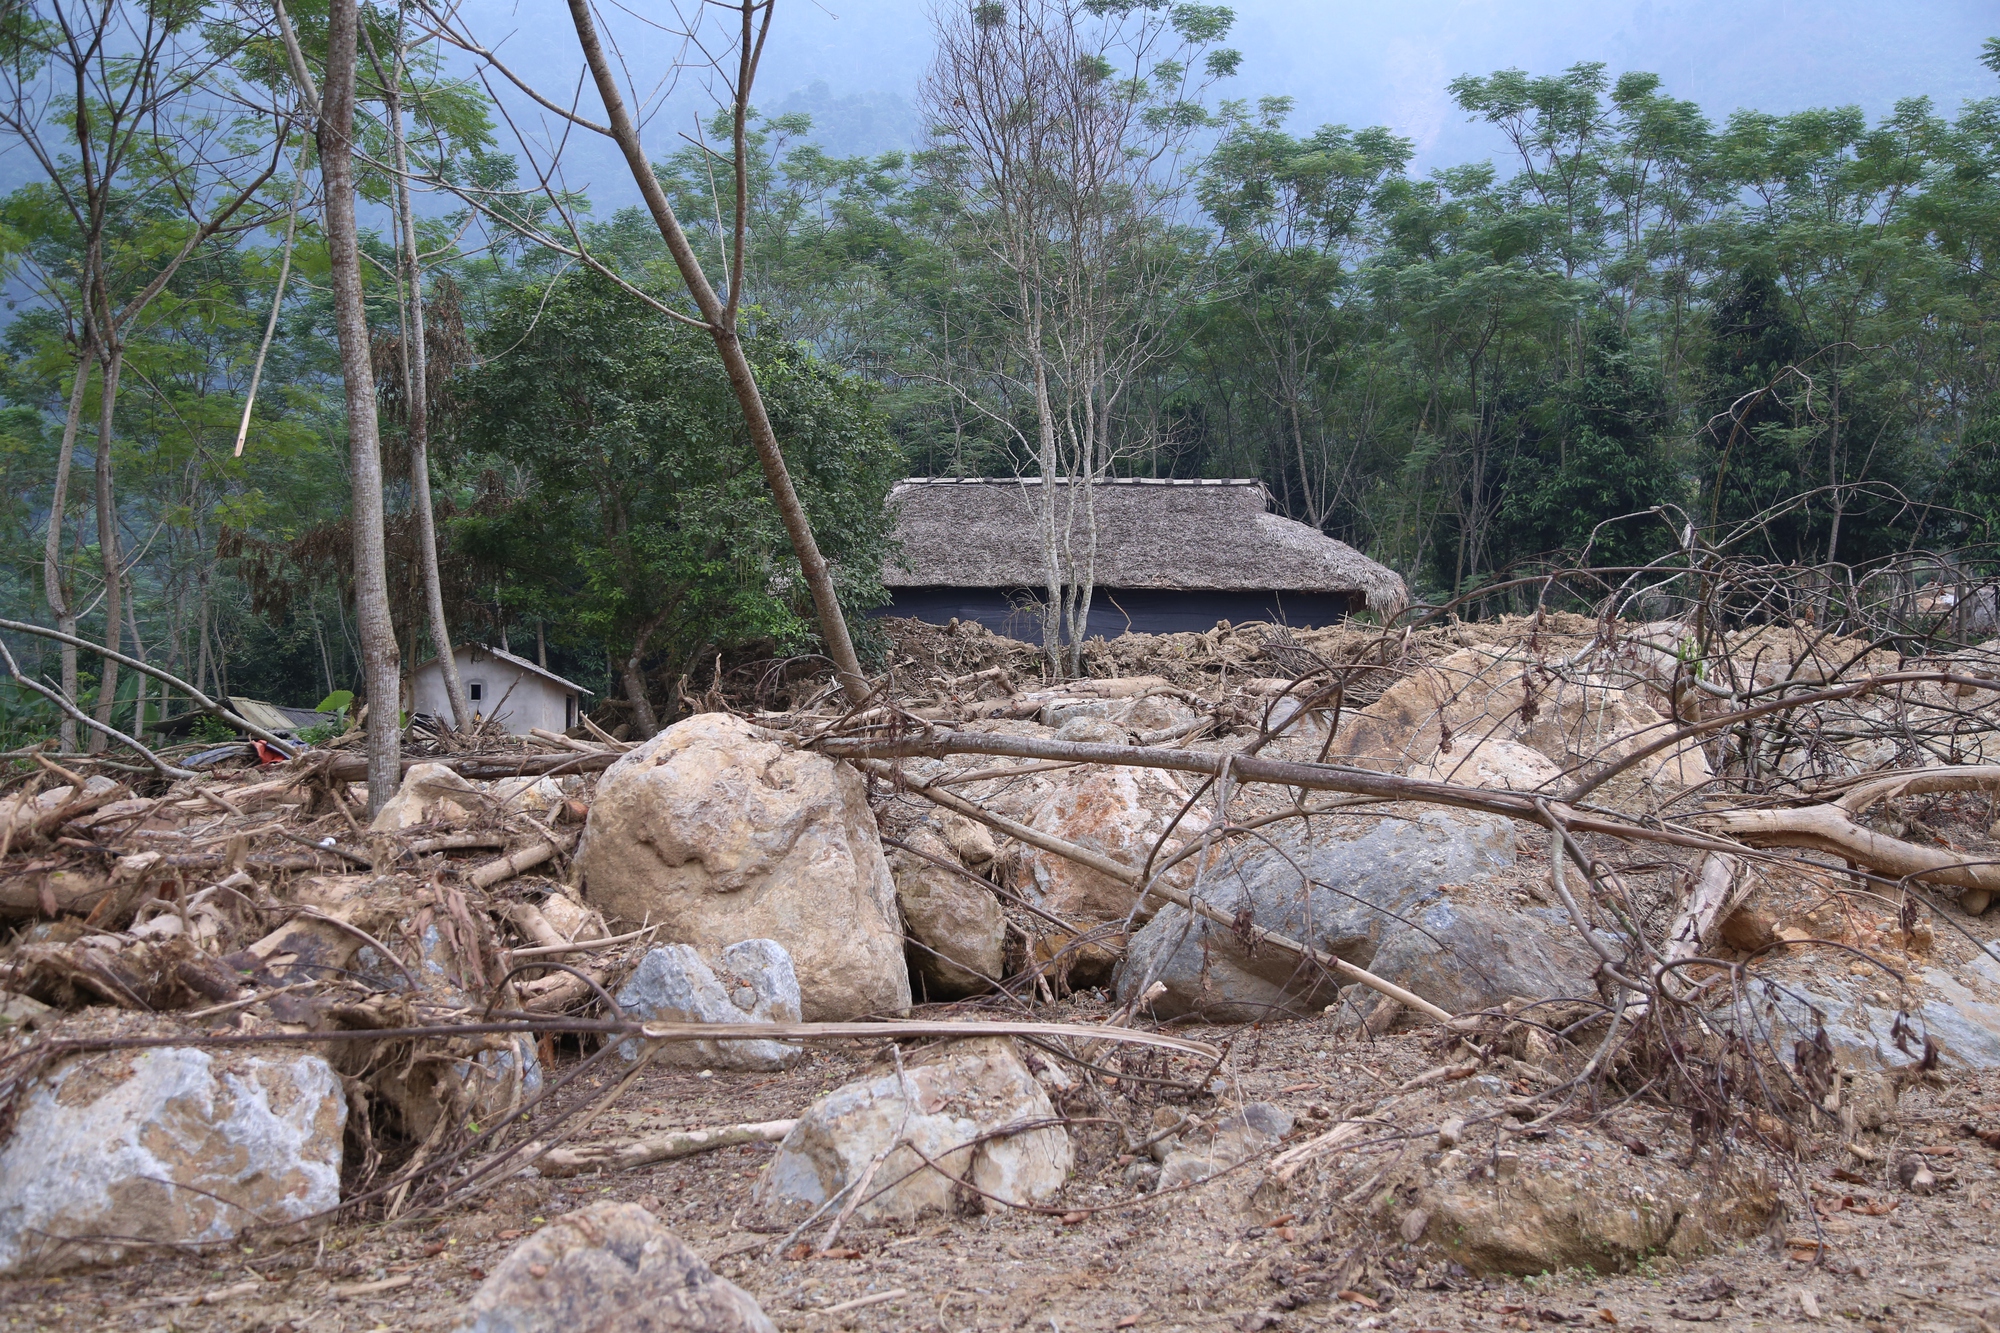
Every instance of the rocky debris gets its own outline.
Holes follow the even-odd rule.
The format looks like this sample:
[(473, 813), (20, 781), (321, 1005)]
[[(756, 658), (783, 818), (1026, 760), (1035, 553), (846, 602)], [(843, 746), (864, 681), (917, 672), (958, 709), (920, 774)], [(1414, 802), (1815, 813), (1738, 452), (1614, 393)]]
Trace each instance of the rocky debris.
[(1293, 1129), (1294, 1117), (1286, 1110), (1270, 1103), (1253, 1102), (1211, 1124), (1176, 1135), (1171, 1149), (1163, 1157), (1156, 1188), (1163, 1190), (1208, 1179), (1242, 1163), (1258, 1153), (1278, 1145)]
[(0, 1274), (52, 1271), (115, 1260), (139, 1245), (227, 1241), (252, 1228), (299, 1223), (337, 1204), (347, 1106), (340, 1080), (324, 1059), (310, 1054), (216, 1055), (192, 1048), (164, 1047), (75, 1058), (42, 1077), (22, 1098), (13, 1132), (0, 1149)]
[[(1393, 772), (1454, 757), (1460, 747), (1497, 740), (1522, 744), (1563, 770), (1588, 769), (1612, 763), (1669, 734), (1673, 727), (1637, 690), (1624, 688), (1615, 678), (1581, 669), (1553, 670), (1517, 644), (1472, 646), (1415, 669), (1343, 725), (1330, 757)], [(1598, 799), (1657, 803), (1710, 780), (1709, 763), (1697, 743), (1690, 741), (1645, 759), (1607, 787)]]
[[(899, 850), (891, 854), (890, 861), (904, 924), (911, 942), (907, 955), (914, 976), (921, 980), (923, 994), (932, 999), (952, 999), (990, 991), (1004, 970), (1006, 919), (996, 895), (965, 874), (954, 873), (947, 864), (964, 864), (954, 846), (927, 828), (919, 828), (908, 840), (910, 847), (937, 860)], [(991, 838), (987, 838), (985, 865), (992, 863)], [(979, 851), (970, 838), (959, 839)]]
[[(774, 940), (752, 938), (722, 949), (713, 967), (688, 945), (668, 945), (651, 948), (615, 997), (624, 1016), (647, 1022), (678, 1023), (792, 1023), (800, 1021), (800, 991), (789, 954)], [(794, 1065), (804, 1052), (797, 1044), (774, 1040), (664, 1042), (655, 1058), (664, 1064), (701, 1068), (776, 1070)], [(638, 1059), (643, 1043), (629, 1039), (620, 1045), (620, 1056), (629, 1061)]]
[(670, 727), (620, 758), (600, 777), (576, 863), (585, 901), (630, 928), (657, 923), (673, 939), (710, 955), (747, 936), (777, 940), (792, 955), (806, 1020), (823, 1021), (905, 1013), (912, 1002), (893, 885), (861, 776), (847, 765), (784, 745), (776, 735), (728, 714), (701, 714)]
[(978, 870), (991, 864), (997, 856), (996, 842), (990, 828), (962, 815), (952, 814), (944, 817), (938, 825), (940, 835), (967, 868)]
[(369, 826), (374, 832), (397, 832), (424, 824), (458, 825), (470, 821), (481, 803), (481, 795), (471, 782), (450, 768), (434, 763), (419, 763), (409, 769), (395, 795), (379, 809)]
[[(1384, 818), (1359, 828), (1315, 820), (1309, 829), (1296, 824), (1208, 869), (1198, 896), (1234, 917), (1322, 949), (1399, 984), (1455, 1013), (1518, 995), (1552, 996), (1595, 992), (1590, 980), (1598, 961), (1553, 912), (1496, 908), (1460, 901), (1465, 885), (1514, 863), (1514, 827), (1504, 819), (1429, 808), (1410, 817)], [(1239, 933), (1170, 905), (1134, 935), (1116, 980), (1119, 997), (1127, 1003), (1156, 981), (1167, 989), (1150, 1007), (1160, 1018), (1195, 1013), (1224, 1023), (1314, 1014), (1335, 1000), (1336, 982), (1274, 948), (1248, 949)]]
[[(1084, 767), (1013, 785), (989, 805), (1035, 828), (1132, 866), (1141, 865), (1188, 801), (1189, 791), (1178, 776), (1165, 770), (1128, 767)], [(1124, 921), (1134, 908), (1133, 891), (1126, 884), (1060, 856), (1009, 839), (999, 858), (1000, 879), (1046, 912), (1083, 930)], [(1093, 931), (1091, 939), (1077, 946), (1072, 935), (1038, 918), (1033, 952), (1042, 962), (1058, 958), (1073, 988), (1108, 982), (1121, 950), (1123, 930)], [(1162, 845), (1161, 857), (1170, 856), (1208, 826), (1204, 813), (1189, 810)], [(1195, 868), (1190, 861), (1169, 871), (1166, 882), (1183, 889), (1192, 883)], [(1108, 728), (1110, 724), (1085, 717), (1066, 724), (1073, 729)], [(1150, 909), (1142, 906), (1137, 917), (1143, 920)]]
[(557, 1218), (515, 1246), (476, 1290), (455, 1327), (462, 1333), (625, 1333), (626, 1329), (663, 1333), (777, 1333), (753, 1297), (717, 1274), (651, 1213), (637, 1204), (606, 1202)]
[(1778, 1191), (1764, 1170), (1741, 1155), (1699, 1148), (1693, 1169), (1684, 1170), (1657, 1157), (1639, 1157), (1623, 1146), (1564, 1130), (1539, 1143), (1519, 1140), (1497, 1154), (1472, 1153), (1456, 1148), (1434, 1155), (1408, 1221), (1405, 1239), (1426, 1241), (1474, 1273), (1540, 1274), (1582, 1268), (1603, 1272), (1627, 1271), (1646, 1258), (1666, 1254), (1680, 1260), (1765, 1231), (1778, 1207)]
[(1411, 768), (1409, 776), (1425, 780), (1497, 790), (1556, 793), (1563, 771), (1542, 754), (1520, 743), (1488, 737), (1467, 746), (1455, 746), (1451, 754), (1438, 753)]
[(927, 1214), (952, 1214), (1047, 1201), (1063, 1186), (1073, 1161), (1070, 1140), (1046, 1094), (1008, 1038), (984, 1038), (949, 1043), (918, 1055), (902, 1069), (840, 1087), (811, 1105), (785, 1140), (756, 1187), (756, 1201), (782, 1215), (816, 1210), (866, 1178), (872, 1195), (858, 1204), (852, 1216), (863, 1225), (907, 1222)]

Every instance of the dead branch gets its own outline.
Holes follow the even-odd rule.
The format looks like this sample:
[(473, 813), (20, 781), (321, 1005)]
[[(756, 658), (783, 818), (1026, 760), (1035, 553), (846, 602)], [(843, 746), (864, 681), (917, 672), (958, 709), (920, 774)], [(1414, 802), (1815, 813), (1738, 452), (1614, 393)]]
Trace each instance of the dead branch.
[(619, 1142), (590, 1144), (568, 1149), (554, 1149), (541, 1156), (535, 1164), (543, 1176), (564, 1177), (590, 1172), (626, 1170), (729, 1146), (780, 1141), (798, 1124), (795, 1119), (765, 1122), (756, 1122), (709, 1129), (689, 1130)]

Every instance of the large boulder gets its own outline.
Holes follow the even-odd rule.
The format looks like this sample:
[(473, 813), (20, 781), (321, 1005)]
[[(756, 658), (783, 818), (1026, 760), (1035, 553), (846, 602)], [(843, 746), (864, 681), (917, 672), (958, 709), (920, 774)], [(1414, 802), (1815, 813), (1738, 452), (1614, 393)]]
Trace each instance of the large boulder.
[(494, 1269), (470, 1299), (456, 1327), (462, 1333), (623, 1333), (630, 1329), (652, 1333), (777, 1333), (753, 1297), (719, 1275), (641, 1205), (605, 1201), (556, 1219), (519, 1243)]
[(892, 877), (859, 773), (818, 754), (790, 749), (770, 733), (728, 714), (701, 714), (668, 728), (619, 759), (599, 780), (576, 862), (585, 901), (626, 926), (659, 925), (666, 937), (710, 956), (749, 936), (776, 940), (792, 956), (806, 1021), (829, 1021), (907, 1012), (911, 1001)]
[[(1627, 688), (1618, 677), (1581, 670), (1557, 670), (1540, 663), (1519, 644), (1470, 646), (1424, 666), (1389, 687), (1376, 701), (1345, 719), (1328, 755), (1334, 760), (1390, 771), (1405, 771), (1417, 765), (1457, 767), (1446, 762), (1467, 748), (1490, 741), (1514, 742), (1534, 751), (1560, 769), (1584, 776), (1670, 734), (1676, 727), (1646, 701), (1643, 688)], [(1700, 746), (1691, 740), (1644, 759), (1593, 798), (1652, 807), (1709, 780), (1712, 774)]]
[(299, 1223), (338, 1204), (346, 1105), (340, 1080), (324, 1059), (308, 1054), (214, 1056), (193, 1048), (168, 1047), (74, 1058), (40, 1079), (23, 1094), (13, 1132), (0, 1151), (0, 1275), (116, 1261), (135, 1246), (228, 1241), (248, 1227)]
[[(1597, 957), (1556, 918), (1465, 901), (1467, 886), (1515, 862), (1515, 838), (1508, 820), (1430, 808), (1409, 816), (1382, 818), (1361, 829), (1328, 821), (1299, 822), (1209, 868), (1197, 894), (1228, 915), (1314, 946), (1389, 979), (1456, 1013), (1513, 997), (1590, 994)], [(1156, 981), (1167, 986), (1151, 1007), (1162, 1018), (1195, 1012), (1217, 1022), (1243, 1022), (1316, 1013), (1336, 997), (1336, 980), (1269, 945), (1247, 949), (1243, 935), (1171, 905), (1135, 934), (1117, 976), (1118, 994), (1128, 1002)]]
[[(933, 1212), (949, 1216), (963, 1205), (976, 1210), (1047, 1201), (1063, 1186), (1073, 1161), (1071, 1144), (1046, 1094), (1008, 1038), (982, 1038), (951, 1043), (915, 1057), (906, 1068), (843, 1086), (811, 1105), (784, 1141), (756, 1187), (757, 1202), (781, 1214), (814, 1210), (873, 1171), (869, 1194), (852, 1214), (862, 1224), (904, 1223)], [(998, 1132), (1024, 1125), (1019, 1133)]]
[[(950, 867), (961, 863), (957, 851), (942, 837), (921, 827), (906, 841), (916, 852), (898, 850), (890, 858), (897, 894), (910, 944), (908, 960), (928, 999), (952, 999), (990, 991), (1001, 975), (1005, 959), (1005, 917), (994, 891)], [(990, 839), (985, 849), (987, 863), (993, 856)]]
[[(800, 1021), (800, 991), (789, 955), (775, 940), (745, 940), (723, 950), (713, 968), (689, 945), (663, 945), (650, 950), (615, 997), (624, 1016), (644, 1022), (681, 1023), (791, 1023)], [(668, 1065), (774, 1071), (794, 1065), (804, 1052), (798, 1045), (775, 1040), (665, 1042), (657, 1058)], [(641, 1043), (634, 1038), (621, 1043), (620, 1054), (629, 1061), (638, 1059)]]

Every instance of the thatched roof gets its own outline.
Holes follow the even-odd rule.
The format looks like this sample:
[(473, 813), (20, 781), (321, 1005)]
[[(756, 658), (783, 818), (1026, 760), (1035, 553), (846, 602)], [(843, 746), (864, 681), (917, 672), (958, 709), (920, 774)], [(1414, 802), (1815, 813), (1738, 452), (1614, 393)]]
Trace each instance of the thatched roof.
[[(1109, 589), (1248, 590), (1363, 593), (1370, 608), (1390, 612), (1407, 603), (1405, 585), (1395, 572), (1307, 525), (1268, 512), (1269, 493), (1256, 480), (1172, 481), (1120, 479), (1099, 482), (1092, 488), (1099, 532), (1096, 585)], [(1035, 516), (1039, 506), (1041, 479), (911, 478), (895, 486), (889, 502), (898, 509), (894, 536), (902, 548), (884, 572), (888, 587), (1037, 587), (1046, 581)], [(1074, 528), (1081, 547), (1083, 494), (1064, 479), (1058, 510), (1075, 509)]]

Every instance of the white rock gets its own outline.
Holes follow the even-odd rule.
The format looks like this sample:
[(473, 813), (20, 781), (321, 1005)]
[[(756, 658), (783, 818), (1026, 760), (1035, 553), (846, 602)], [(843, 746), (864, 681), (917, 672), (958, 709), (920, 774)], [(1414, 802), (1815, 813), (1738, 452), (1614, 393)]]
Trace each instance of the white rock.
[[(648, 1023), (788, 1023), (800, 1021), (800, 991), (789, 954), (775, 940), (745, 940), (723, 950), (713, 969), (691, 946), (675, 944), (649, 950), (616, 997), (624, 1016)], [(772, 1040), (665, 1042), (655, 1061), (684, 1067), (772, 1070), (790, 1067), (804, 1054), (798, 1044)], [(619, 1054), (628, 1061), (637, 1060), (643, 1045), (636, 1039), (622, 1042)]]
[(297, 1222), (338, 1203), (346, 1104), (340, 1082), (324, 1058), (307, 1054), (214, 1057), (197, 1049), (174, 1047), (90, 1056), (69, 1061), (25, 1092), (13, 1133), (0, 1152), (0, 1275), (116, 1261), (134, 1244), (229, 1241), (249, 1225)]
[(710, 956), (747, 937), (776, 939), (792, 957), (807, 1021), (840, 1020), (908, 1012), (910, 993), (894, 887), (861, 776), (849, 766), (783, 745), (775, 735), (728, 714), (704, 714), (679, 722), (620, 758), (599, 781), (576, 861), (584, 900), (627, 928), (662, 925), (664, 936)]
[(1561, 770), (1541, 753), (1517, 742), (1488, 737), (1468, 746), (1461, 743), (1448, 754), (1440, 752), (1410, 770), (1411, 778), (1498, 790), (1529, 791), (1546, 788), (1561, 778)]
[(562, 786), (552, 777), (521, 776), (495, 780), (486, 786), (486, 793), (495, 808), (502, 814), (525, 813), (541, 815), (553, 811), (563, 804), (567, 796)]
[[(805, 1111), (760, 1180), (754, 1197), (767, 1208), (804, 1213), (857, 1182), (879, 1156), (868, 1198), (857, 1207), (853, 1218), (863, 1224), (887, 1224), (955, 1210), (963, 1181), (980, 1191), (971, 1207), (1004, 1208), (984, 1195), (1016, 1204), (1044, 1202), (1061, 1189), (1073, 1162), (1071, 1145), (1044, 1090), (1027, 1069), (1009, 1038), (983, 1038), (952, 1043), (916, 1059), (900, 1075), (895, 1071), (836, 1089)], [(1039, 1127), (992, 1137), (994, 1131), (1015, 1125)], [(925, 1167), (924, 1157), (941, 1169)]]
[(371, 822), (371, 830), (377, 832), (396, 832), (427, 823), (459, 824), (469, 821), (473, 812), (481, 807), (482, 795), (468, 780), (444, 765), (432, 763), (415, 764), (405, 775), (397, 792), (382, 807)]

